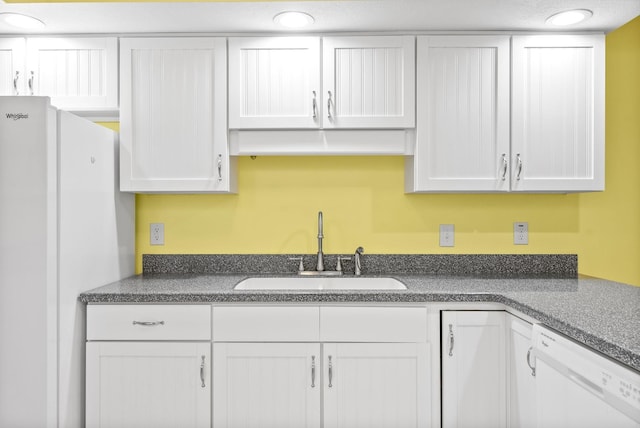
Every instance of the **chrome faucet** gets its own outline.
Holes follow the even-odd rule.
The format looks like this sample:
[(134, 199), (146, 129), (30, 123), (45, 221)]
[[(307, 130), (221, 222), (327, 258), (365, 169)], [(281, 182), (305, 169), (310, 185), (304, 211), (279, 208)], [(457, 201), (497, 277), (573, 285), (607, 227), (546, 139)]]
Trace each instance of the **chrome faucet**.
[(322, 249), (323, 235), (323, 216), (322, 211), (319, 211), (318, 216), (318, 246), (317, 261), (317, 265), (316, 270), (319, 272), (324, 271), (324, 258)]
[(363, 247), (359, 247), (355, 250), (354, 259), (354, 274), (358, 276), (361, 275), (362, 271), (361, 272), (362, 267), (361, 262), (361, 257), (364, 251)]

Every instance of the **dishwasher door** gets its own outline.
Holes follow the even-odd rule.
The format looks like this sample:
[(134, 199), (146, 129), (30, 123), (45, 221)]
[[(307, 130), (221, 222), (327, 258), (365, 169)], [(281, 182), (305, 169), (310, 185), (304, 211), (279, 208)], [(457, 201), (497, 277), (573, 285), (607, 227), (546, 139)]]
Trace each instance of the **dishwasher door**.
[(634, 371), (616, 363), (593, 351), (551, 330), (536, 324), (533, 329), (533, 341), (536, 372), (537, 426), (547, 428), (640, 428), (640, 373)]

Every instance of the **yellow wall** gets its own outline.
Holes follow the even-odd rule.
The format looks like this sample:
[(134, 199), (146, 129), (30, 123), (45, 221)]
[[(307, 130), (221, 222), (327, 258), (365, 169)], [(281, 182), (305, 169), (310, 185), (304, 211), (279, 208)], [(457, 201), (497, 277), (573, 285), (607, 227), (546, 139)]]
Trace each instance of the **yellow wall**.
[(590, 275), (612, 279), (640, 286), (640, 77), (640, 16), (606, 36), (606, 191), (602, 193), (581, 195), (580, 202), (580, 253), (579, 263), (581, 272)]
[[(404, 165), (401, 157), (276, 157), (240, 158), (238, 165), (239, 191), (238, 195), (137, 195), (137, 270), (141, 271), (141, 255), (147, 253), (314, 253), (316, 249), (316, 218), (318, 209), (325, 213), (325, 253), (350, 253), (360, 244), (369, 253), (578, 253), (580, 273), (640, 285), (640, 170), (638, 166), (640, 145), (640, 18), (607, 36), (607, 96), (606, 100), (607, 140), (607, 191), (595, 194), (551, 195), (408, 195), (403, 193)], [(530, 241), (529, 246), (513, 246), (512, 241), (513, 221), (529, 221)], [(455, 248), (438, 247), (438, 224), (455, 223)], [(152, 221), (165, 223), (165, 246), (149, 246), (149, 225)]]

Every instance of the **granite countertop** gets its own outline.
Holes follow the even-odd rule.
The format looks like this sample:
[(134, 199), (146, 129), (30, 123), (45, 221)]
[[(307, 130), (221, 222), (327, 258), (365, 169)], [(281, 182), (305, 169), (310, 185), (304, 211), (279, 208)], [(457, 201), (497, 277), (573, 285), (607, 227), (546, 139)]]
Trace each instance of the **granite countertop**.
[(460, 276), (414, 274), (408, 275), (394, 274), (390, 275), (406, 284), (408, 290), (379, 291), (344, 290), (338, 291), (297, 290), (279, 291), (250, 290), (234, 291), (233, 287), (248, 274), (217, 274), (185, 273), (181, 274), (148, 274), (131, 277), (81, 294), (80, 301), (88, 303), (171, 303), (260, 302), (272, 303), (285, 302), (315, 302), (319, 303), (360, 302), (489, 302), (500, 303), (527, 315), (552, 328), (640, 372), (640, 288), (605, 280), (589, 278), (495, 278)]

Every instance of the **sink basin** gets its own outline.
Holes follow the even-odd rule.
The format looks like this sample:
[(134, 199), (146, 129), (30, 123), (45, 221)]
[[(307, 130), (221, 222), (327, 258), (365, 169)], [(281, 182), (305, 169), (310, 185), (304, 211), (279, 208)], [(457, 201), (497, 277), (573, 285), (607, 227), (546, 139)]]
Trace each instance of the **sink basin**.
[(352, 277), (310, 277), (251, 277), (242, 281), (235, 286), (234, 290), (406, 290), (406, 286), (401, 282), (393, 278), (387, 277), (364, 278), (360, 277), (356, 278)]

